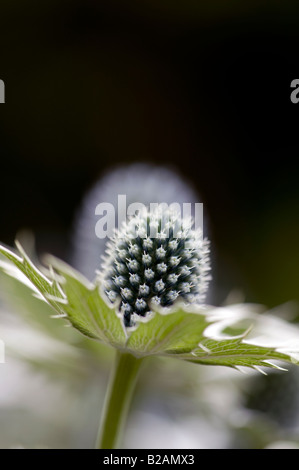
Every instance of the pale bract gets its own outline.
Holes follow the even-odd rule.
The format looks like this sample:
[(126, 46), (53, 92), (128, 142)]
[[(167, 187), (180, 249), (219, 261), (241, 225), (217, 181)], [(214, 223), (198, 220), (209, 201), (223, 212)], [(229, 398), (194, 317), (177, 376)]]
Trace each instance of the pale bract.
[(263, 372), (265, 367), (278, 367), (281, 362), (297, 363), (299, 358), (299, 328), (267, 313), (261, 313), (261, 306), (242, 304), (222, 307), (186, 305), (180, 301), (169, 308), (160, 308), (156, 305), (152, 305), (151, 314), (147, 316), (138, 318), (134, 327), (125, 327), (122, 315), (116, 305), (109, 303), (99, 284), (90, 282), (80, 273), (65, 263), (51, 256), (46, 257), (47, 268), (35, 266), (26, 254), (20, 244), (16, 242), (17, 252), (0, 245), (0, 252), (3, 256), (0, 262), (0, 268), (8, 275), (16, 278), (32, 288), (32, 294), (53, 307), (53, 317), (65, 320), (82, 333), (91, 339), (105, 343), (138, 357), (161, 355), (200, 364), (227, 366), (242, 369), (243, 365)]

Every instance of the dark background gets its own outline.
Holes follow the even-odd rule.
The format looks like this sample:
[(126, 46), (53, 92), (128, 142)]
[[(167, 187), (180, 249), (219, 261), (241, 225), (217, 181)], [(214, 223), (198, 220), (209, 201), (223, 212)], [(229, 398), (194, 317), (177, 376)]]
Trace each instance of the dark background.
[(0, 55), (0, 77), (6, 83), (6, 103), (0, 106), (0, 152), (1, 164), (0, 193), (0, 240), (11, 246), (19, 229), (29, 228), (35, 231), (38, 251), (50, 251), (63, 258), (67, 257), (74, 213), (84, 193), (103, 172), (113, 165), (138, 161), (173, 164), (192, 181), (200, 193), (209, 217), (210, 235), (217, 262), (216, 281), (228, 290), (237, 287), (245, 292), (247, 300), (274, 306), (289, 300), (299, 300), (298, 282), (299, 260), (299, 217), (298, 156), (299, 105), (290, 103), (291, 81), (299, 76), (299, 18), (296, 2), (236, 1), (204, 3), (199, 1), (136, 1), (48, 0), (41, 2), (30, 0), (26, 2), (1, 2)]

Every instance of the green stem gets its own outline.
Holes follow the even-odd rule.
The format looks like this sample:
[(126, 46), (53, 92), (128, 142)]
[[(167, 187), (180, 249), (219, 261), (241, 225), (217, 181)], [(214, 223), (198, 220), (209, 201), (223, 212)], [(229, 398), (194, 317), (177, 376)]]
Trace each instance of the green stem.
[(115, 364), (110, 379), (106, 395), (102, 417), (96, 447), (99, 449), (113, 449), (118, 448), (122, 435), (132, 395), (142, 360), (135, 357), (130, 354), (117, 351)]

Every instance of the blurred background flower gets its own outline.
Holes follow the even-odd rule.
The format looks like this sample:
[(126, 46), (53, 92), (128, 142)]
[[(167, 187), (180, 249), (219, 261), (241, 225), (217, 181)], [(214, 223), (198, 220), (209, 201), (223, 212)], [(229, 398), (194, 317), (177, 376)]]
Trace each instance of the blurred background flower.
[[(212, 249), (213, 281), (210, 303), (221, 304), (232, 290), (245, 299), (272, 307), (299, 298), (298, 283), (299, 188), (298, 183), (298, 108), (290, 102), (290, 82), (298, 76), (297, 53), (298, 38), (297, 2), (290, 0), (279, 4), (267, 1), (223, 2), (118, 1), (68, 0), (36, 2), (1, 2), (0, 76), (6, 83), (6, 104), (0, 107), (0, 144), (1, 164), (0, 209), (1, 216), (0, 239), (11, 246), (19, 229), (30, 228), (35, 233), (38, 254), (49, 252), (74, 263), (87, 273), (94, 268), (95, 239), (89, 241), (90, 219), (84, 200), (115, 197), (113, 173), (126, 182), (129, 169), (145, 160), (148, 177), (144, 188), (163, 189), (163, 198), (181, 195), (204, 203)], [(1, 433), (0, 446), (92, 447), (97, 425), (93, 412), (95, 405), (100, 409), (111, 358), (111, 351), (86, 340), (48, 317), (49, 311), (41, 312), (31, 297), (19, 297), (20, 286), (3, 284), (1, 291), (0, 334), (7, 342), (6, 364), (0, 366), (0, 414), (5, 432)], [(279, 390), (288, 376), (277, 374), (269, 380), (203, 368), (196, 369), (169, 363), (167, 373), (157, 362), (141, 384), (142, 393), (137, 393), (126, 445), (137, 446), (140, 426), (148, 430), (148, 447), (162, 447), (265, 447), (298, 444), (298, 430), (296, 394), (288, 388), (284, 396), (294, 412), (290, 413), (281, 404)], [(292, 418), (291, 422), (274, 411), (269, 399), (271, 395)], [(162, 171), (168, 171), (170, 185), (159, 185)], [(293, 371), (288, 385), (297, 390), (298, 373)], [(85, 419), (95, 427), (82, 425)], [(8, 301), (14, 294), (15, 306)], [(136, 177), (131, 189), (140, 183)]]

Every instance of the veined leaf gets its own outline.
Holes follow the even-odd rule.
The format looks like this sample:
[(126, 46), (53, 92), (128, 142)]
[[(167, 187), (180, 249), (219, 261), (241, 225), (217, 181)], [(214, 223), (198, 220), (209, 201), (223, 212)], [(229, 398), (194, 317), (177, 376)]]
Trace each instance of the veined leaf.
[(46, 275), (39, 269), (35, 267), (23, 250), (18, 244), (20, 255), (0, 245), (0, 251), (9, 261), (0, 261), (0, 267), (7, 275), (15, 277), (32, 287), (33, 294), (43, 299), (57, 312), (57, 316), (66, 318), (75, 328), (88, 337), (111, 345), (140, 357), (148, 355), (161, 355), (200, 364), (227, 366), (237, 368), (244, 366), (263, 371), (260, 367), (279, 367), (273, 361), (299, 363), (299, 328), (271, 315), (257, 313), (257, 306), (244, 304), (222, 307), (188, 307), (178, 303), (170, 309), (156, 311), (144, 318), (139, 317), (135, 327), (125, 328), (120, 313), (106, 302), (97, 283), (91, 283), (75, 270), (63, 262), (52, 257), (47, 257), (50, 268)]
[(123, 346), (126, 339), (125, 331), (120, 318), (117, 315), (114, 309), (110, 309), (101, 296), (99, 291), (99, 287), (90, 283), (81, 275), (66, 264), (51, 256), (51, 261), (57, 268), (57, 272), (62, 274), (60, 278), (50, 268), (48, 277), (43, 274), (40, 269), (36, 268), (27, 256), (20, 245), (18, 246), (21, 256), (4, 247), (0, 246), (0, 253), (10, 260), (15, 266), (0, 261), (0, 267), (9, 275), (17, 278), (22, 282), (24, 282), (23, 274), (32, 287), (34, 295), (38, 292), (45, 301), (54, 308), (58, 317), (67, 318), (75, 328), (88, 337), (102, 341), (109, 344)]
[[(299, 362), (299, 332), (298, 328), (268, 314), (259, 314), (255, 311), (257, 306), (243, 304), (222, 308), (208, 307), (201, 310), (197, 309), (192, 312), (190, 308), (180, 307), (174, 312), (157, 312), (146, 322), (140, 323), (137, 328), (132, 331), (127, 343), (127, 348), (147, 354), (158, 354), (200, 364), (229, 366), (236, 368), (244, 366), (260, 370), (260, 366), (280, 368), (271, 360), (295, 363)], [(268, 346), (262, 345), (266, 338)], [(244, 330), (240, 333), (241, 324)], [(276, 333), (273, 338), (273, 327)], [(233, 331), (238, 333), (232, 335)], [(280, 332), (280, 339), (277, 338)]]

